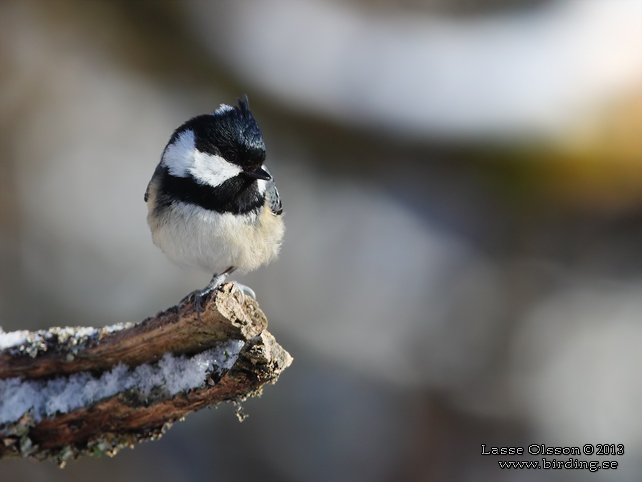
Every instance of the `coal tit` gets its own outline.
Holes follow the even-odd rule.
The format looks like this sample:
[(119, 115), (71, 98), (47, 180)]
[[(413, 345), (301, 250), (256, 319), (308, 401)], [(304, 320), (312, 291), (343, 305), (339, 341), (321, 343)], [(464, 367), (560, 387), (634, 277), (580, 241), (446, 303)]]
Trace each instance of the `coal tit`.
[[(163, 152), (161, 159), (149, 183), (144, 198), (148, 206), (148, 221), (154, 242), (172, 261), (181, 266), (206, 270), (213, 274), (211, 281), (196, 297), (197, 313), (200, 319), (200, 298), (222, 284), (234, 270), (251, 271), (277, 257), (284, 232), (281, 199), (271, 175), (264, 165), (266, 155), (263, 136), (245, 98), (238, 100), (238, 106), (222, 105), (213, 113), (192, 118), (175, 130)], [(245, 287), (241, 287), (242, 291), (255, 294)]]

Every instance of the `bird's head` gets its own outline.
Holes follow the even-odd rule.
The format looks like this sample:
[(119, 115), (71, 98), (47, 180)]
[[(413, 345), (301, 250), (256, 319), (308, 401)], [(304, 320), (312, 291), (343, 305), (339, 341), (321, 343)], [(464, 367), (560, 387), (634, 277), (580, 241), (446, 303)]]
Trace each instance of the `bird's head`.
[(262, 168), (265, 158), (265, 146), (260, 129), (250, 110), (247, 97), (238, 100), (238, 106), (222, 105), (211, 114), (197, 116), (184, 123), (173, 134), (163, 153), (161, 164), (167, 168), (170, 175), (182, 178), (190, 177), (200, 184), (216, 187), (234, 178), (250, 183), (256, 180), (271, 180), (270, 174)]

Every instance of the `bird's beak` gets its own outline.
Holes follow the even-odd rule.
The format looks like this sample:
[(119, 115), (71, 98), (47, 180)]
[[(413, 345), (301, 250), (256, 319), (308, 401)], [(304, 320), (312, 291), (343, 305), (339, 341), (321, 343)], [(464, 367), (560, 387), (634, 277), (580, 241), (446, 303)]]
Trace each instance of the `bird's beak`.
[(271, 175), (266, 171), (260, 167), (254, 171), (250, 172), (245, 172), (244, 174), (248, 177), (256, 179), (265, 180), (267, 181), (272, 179)]

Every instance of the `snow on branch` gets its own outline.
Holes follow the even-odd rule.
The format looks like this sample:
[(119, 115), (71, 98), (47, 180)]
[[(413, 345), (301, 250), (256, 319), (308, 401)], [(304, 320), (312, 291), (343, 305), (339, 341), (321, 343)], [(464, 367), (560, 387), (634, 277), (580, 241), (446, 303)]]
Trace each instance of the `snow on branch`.
[(86, 454), (115, 454), (122, 448), (144, 440), (159, 438), (171, 425), (193, 411), (224, 401), (238, 402), (259, 393), (264, 384), (276, 381), (281, 371), (291, 364), (292, 358), (266, 330), (267, 320), (255, 301), (249, 297), (241, 304), (241, 293), (231, 284), (226, 284), (222, 289), (203, 299), (201, 321), (197, 320), (193, 294), (188, 296), (177, 305), (137, 324), (128, 323), (101, 328), (56, 328), (35, 332), (22, 331), (6, 333), (0, 329), (0, 458), (7, 456), (33, 457), (40, 460), (55, 459), (62, 467), (67, 460)]

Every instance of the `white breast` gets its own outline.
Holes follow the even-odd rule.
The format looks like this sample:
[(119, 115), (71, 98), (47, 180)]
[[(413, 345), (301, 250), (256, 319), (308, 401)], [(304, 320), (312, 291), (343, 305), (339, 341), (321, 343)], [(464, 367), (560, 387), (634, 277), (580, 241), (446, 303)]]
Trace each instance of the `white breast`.
[(236, 215), (229, 213), (222, 214), (207, 210), (198, 206), (184, 203), (176, 203), (169, 207), (159, 216), (148, 215), (148, 222), (150, 226), (154, 243), (175, 263), (182, 266), (201, 269), (213, 274), (218, 274), (233, 266), (242, 271), (251, 271), (275, 258), (279, 250), (284, 231), (283, 223), (280, 216), (273, 216), (268, 208), (263, 207), (258, 214)]

